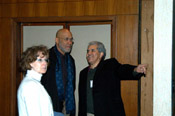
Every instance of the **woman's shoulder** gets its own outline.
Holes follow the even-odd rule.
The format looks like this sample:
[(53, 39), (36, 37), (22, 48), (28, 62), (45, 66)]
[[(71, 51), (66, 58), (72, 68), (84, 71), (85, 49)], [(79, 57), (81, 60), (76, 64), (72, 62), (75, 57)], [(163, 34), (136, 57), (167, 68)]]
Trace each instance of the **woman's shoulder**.
[(20, 85), (22, 89), (27, 90), (36, 90), (40, 83), (39, 81), (35, 80), (25, 77), (22, 81)]

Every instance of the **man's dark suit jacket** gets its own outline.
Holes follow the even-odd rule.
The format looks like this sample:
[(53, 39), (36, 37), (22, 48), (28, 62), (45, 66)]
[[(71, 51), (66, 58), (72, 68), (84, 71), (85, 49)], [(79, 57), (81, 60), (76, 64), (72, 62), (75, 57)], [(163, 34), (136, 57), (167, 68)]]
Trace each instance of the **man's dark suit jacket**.
[[(136, 66), (128, 65), (127, 64), (123, 65), (118, 62), (115, 58), (110, 59), (101, 61), (97, 67), (94, 77), (93, 82), (93, 90), (92, 88), (93, 93), (94, 113), (95, 116), (125, 116), (125, 113), (123, 104), (121, 96), (121, 88), (120, 81), (123, 80), (138, 80), (142, 75), (138, 73), (139, 76), (133, 76), (133, 71)], [(80, 72), (79, 85), (79, 116), (87, 116), (87, 100), (86, 102), (87, 96), (86, 94), (87, 76), (89, 68), (90, 67), (87, 67)]]
[[(57, 60), (56, 53), (55, 55), (54, 47), (52, 47), (49, 52), (49, 65), (47, 71), (43, 76), (41, 80), (41, 82), (44, 86), (50, 96), (51, 97), (54, 111), (58, 112), (62, 112), (63, 104), (64, 103), (60, 101), (58, 97), (57, 85), (56, 84), (55, 69), (56, 64)], [(74, 69), (73, 69), (75, 73), (75, 65), (74, 60), (71, 56), (71, 59), (73, 62)], [(75, 92), (75, 78), (72, 83), (73, 83), (74, 89)]]

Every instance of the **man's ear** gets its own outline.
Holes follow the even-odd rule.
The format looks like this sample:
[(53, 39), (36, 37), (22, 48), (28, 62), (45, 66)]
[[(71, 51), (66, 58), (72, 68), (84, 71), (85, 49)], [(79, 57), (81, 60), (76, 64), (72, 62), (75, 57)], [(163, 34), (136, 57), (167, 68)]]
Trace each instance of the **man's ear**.
[(104, 54), (102, 51), (100, 54), (100, 58), (101, 58), (105, 55)]
[(56, 43), (59, 43), (59, 38), (56, 37), (55, 40)]

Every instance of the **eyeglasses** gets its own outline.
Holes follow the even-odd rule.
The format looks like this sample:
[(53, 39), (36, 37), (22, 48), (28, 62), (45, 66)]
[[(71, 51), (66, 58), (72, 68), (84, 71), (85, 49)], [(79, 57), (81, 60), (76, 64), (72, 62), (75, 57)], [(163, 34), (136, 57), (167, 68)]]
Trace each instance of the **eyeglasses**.
[(35, 60), (39, 62), (44, 62), (44, 61), (48, 63), (49, 61), (49, 59), (42, 59), (39, 58)]
[(69, 41), (74, 42), (74, 39), (72, 38), (66, 38), (62, 39), (65, 41)]
[(92, 52), (94, 52), (98, 49), (89, 49), (88, 48), (87, 53)]

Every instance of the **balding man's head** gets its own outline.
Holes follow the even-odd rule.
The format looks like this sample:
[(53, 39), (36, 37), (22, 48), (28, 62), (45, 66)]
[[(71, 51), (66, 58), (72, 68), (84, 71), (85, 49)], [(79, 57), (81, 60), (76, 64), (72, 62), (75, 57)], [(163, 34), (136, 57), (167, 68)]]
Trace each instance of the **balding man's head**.
[(56, 38), (62, 37), (64, 35), (62, 34), (66, 34), (69, 33), (72, 37), (72, 33), (67, 29), (62, 29), (58, 30), (56, 34)]
[(58, 51), (63, 54), (68, 53), (71, 51), (73, 43), (73, 39), (72, 34), (68, 29), (61, 29), (57, 31), (56, 35), (56, 39), (55, 40)]

